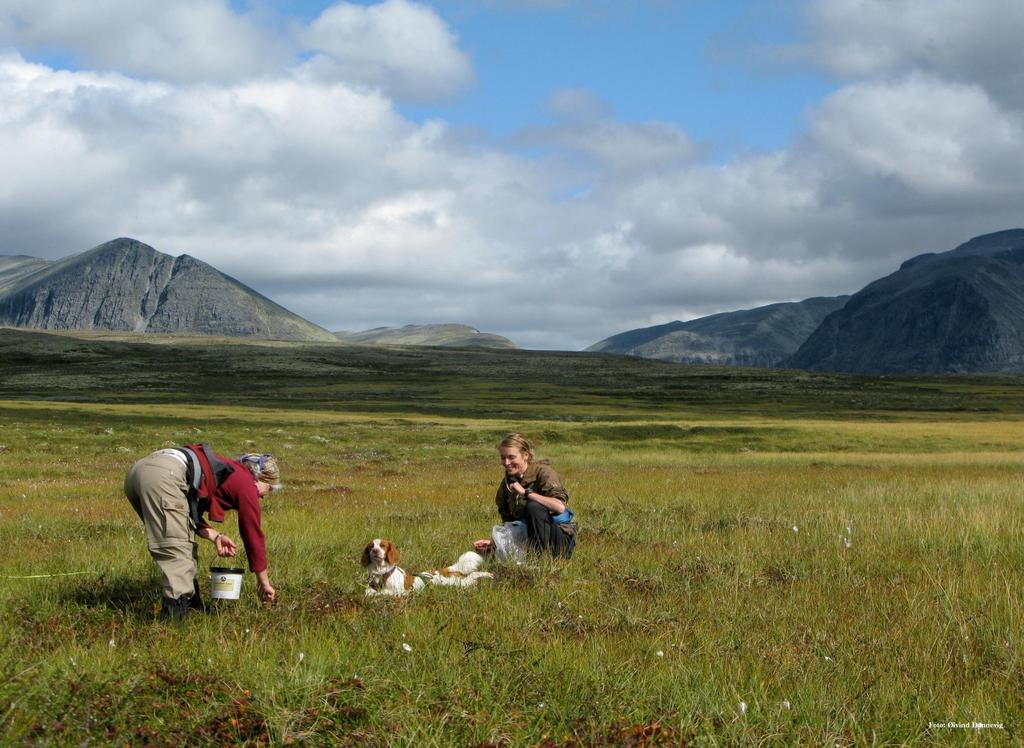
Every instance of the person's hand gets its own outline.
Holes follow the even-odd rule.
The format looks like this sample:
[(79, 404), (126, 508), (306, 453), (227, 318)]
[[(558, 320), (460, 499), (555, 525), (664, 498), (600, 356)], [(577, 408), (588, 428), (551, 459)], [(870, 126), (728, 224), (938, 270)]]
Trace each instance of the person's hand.
[(492, 551), (492, 541), (488, 539), (482, 539), (474, 541), (473, 545), (475, 550), (481, 553), (486, 553)]
[(237, 548), (235, 542), (229, 537), (223, 534), (219, 534), (214, 541), (215, 548), (218, 556), (225, 557), (237, 555)]
[(268, 582), (260, 582), (257, 591), (258, 596), (262, 603), (274, 603), (276, 600), (276, 592), (272, 585)]
[(524, 495), (526, 493), (526, 489), (517, 481), (508, 484), (511, 489), (520, 496)]

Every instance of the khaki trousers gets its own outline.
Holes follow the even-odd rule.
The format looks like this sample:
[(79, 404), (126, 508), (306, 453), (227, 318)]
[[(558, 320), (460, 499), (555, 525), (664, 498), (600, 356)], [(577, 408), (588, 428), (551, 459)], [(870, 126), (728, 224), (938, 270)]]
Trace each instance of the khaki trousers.
[(195, 538), (195, 529), (189, 516), (187, 497), (186, 467), (172, 456), (152, 454), (135, 463), (125, 476), (124, 489), (126, 496), (145, 526), (149, 552), (161, 572), (163, 596), (175, 600), (186, 594), (190, 595), (194, 592), (198, 569), (198, 548)]

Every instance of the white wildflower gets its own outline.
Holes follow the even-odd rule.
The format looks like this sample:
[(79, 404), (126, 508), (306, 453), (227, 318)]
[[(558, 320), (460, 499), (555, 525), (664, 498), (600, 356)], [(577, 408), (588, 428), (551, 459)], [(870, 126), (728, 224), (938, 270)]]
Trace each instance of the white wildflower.
[(408, 653), (412, 651), (412, 646), (407, 643), (403, 643), (402, 646), (403, 650)]
[(305, 653), (300, 651), (298, 654), (298, 662), (301, 663), (303, 662), (305, 655), (303, 654)]
[(747, 711), (747, 703), (743, 701), (742, 700), (739, 704), (739, 710), (741, 714), (741, 715), (745, 715)]
[(794, 533), (798, 533), (798, 528), (795, 524), (793, 527), (792, 525), (792, 530)]
[(662, 657), (664, 656), (664, 652), (661, 650), (659, 650), (654, 654), (658, 657)]
[(110, 639), (108, 643), (109, 648), (115, 648), (116, 644), (115, 639)]
[(781, 701), (781, 705), (784, 709), (788, 710), (791, 708), (791, 704), (789, 700), (788, 699), (784, 699)]

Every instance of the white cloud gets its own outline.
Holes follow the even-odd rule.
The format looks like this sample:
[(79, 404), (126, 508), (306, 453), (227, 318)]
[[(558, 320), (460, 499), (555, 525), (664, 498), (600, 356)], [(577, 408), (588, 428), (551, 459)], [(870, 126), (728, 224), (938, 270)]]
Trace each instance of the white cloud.
[(815, 59), (840, 75), (858, 77), (906, 73), (917, 69), (961, 82), (972, 81), (988, 89), (994, 96), (1020, 104), (1024, 103), (1024, 47), (1020, 40), (1020, 31), (1024, 26), (1024, 3), (1014, 0), (818, 0), (810, 3), (808, 16), (814, 39), (811, 49)]
[(0, 0), (0, 44), (16, 45), (21, 50), (62, 48), (70, 50), (87, 66), (102, 70), (115, 70), (133, 75), (175, 81), (223, 80), (273, 71), (289, 60), (284, 43), (248, 16), (235, 14), (224, 0), (90, 0), (86, 3), (79, 0)]
[(947, 82), (916, 73), (898, 80), (852, 85), (827, 97), (812, 125), (811, 136), (821, 155), (830, 159), (847, 191), (852, 183), (885, 185), (884, 197), (875, 188), (865, 189), (859, 197), (867, 204), (875, 198), (891, 199), (895, 189), (903, 194), (902, 209), (909, 199), (920, 209), (939, 214), (958, 204), (967, 206), (998, 199), (998, 195), (1020, 195), (1019, 175), (1024, 172), (1024, 122), (1019, 115), (1002, 110), (980, 86)]
[[(640, 179), (622, 193), (617, 202), (634, 220), (637, 239), (653, 252), (665, 253), (708, 242), (725, 242), (735, 253), (758, 260), (807, 263), (830, 257), (838, 270), (830, 280), (819, 266), (821, 292), (836, 289), (843, 263), (854, 273), (845, 289), (852, 292), (873, 275), (894, 270), (900, 260), (922, 251), (947, 249), (974, 234), (1020, 225), (1024, 188), (1015, 176), (1024, 170), (1024, 132), (1019, 115), (1001, 109), (979, 88), (913, 75), (899, 81), (857, 84), (834, 93), (811, 114), (808, 135), (787, 151), (738, 159), (728, 165), (687, 167), (656, 178)], [(807, 283), (804, 295), (811, 295), (814, 284)]]
[(280, 20), (265, 14), (235, 12), (226, 0), (46, 0), (0, 0), (0, 46), (7, 44), (22, 52), (68, 50), (82, 67), (177, 83), (226, 82), (280, 75), (293, 66), (317, 80), (376, 88), (398, 99), (428, 101), (453, 95), (476, 82), (471, 60), (458, 47), (456, 36), (431, 7), (408, 0), (386, 0), (373, 6), (342, 2), (329, 7), (309, 25), (294, 24), (289, 33), (282, 29)]
[(472, 66), (467, 56), (458, 48), (456, 36), (431, 8), (405, 0), (385, 0), (379, 4), (366, 6), (343, 2), (326, 9), (301, 36), (304, 46), (319, 53), (305, 64), (304, 69), (318, 78), (378, 87), (398, 98), (416, 100), (431, 100), (450, 96), (475, 82)]

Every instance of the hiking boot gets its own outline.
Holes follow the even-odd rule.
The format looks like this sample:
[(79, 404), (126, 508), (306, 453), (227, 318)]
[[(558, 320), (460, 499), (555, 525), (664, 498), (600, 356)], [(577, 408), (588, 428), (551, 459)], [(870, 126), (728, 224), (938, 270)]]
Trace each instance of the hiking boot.
[(182, 595), (178, 599), (164, 597), (162, 600), (162, 607), (160, 617), (162, 621), (180, 622), (187, 618), (192, 612), (191, 601), (193, 596), (187, 593)]

